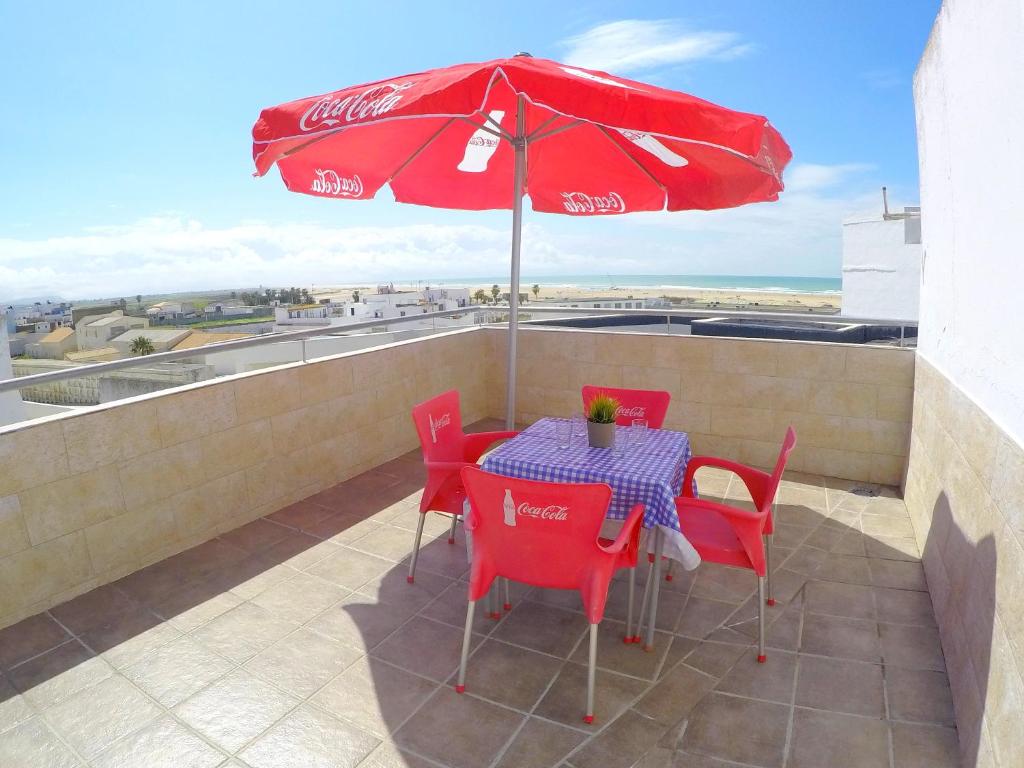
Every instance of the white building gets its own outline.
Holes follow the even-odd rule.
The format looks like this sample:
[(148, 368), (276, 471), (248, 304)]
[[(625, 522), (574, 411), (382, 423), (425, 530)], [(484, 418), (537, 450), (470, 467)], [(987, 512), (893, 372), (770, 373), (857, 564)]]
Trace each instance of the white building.
[(213, 319), (219, 317), (239, 317), (250, 316), (254, 314), (255, 307), (241, 305), (236, 303), (213, 302), (204, 306), (203, 313), (207, 319)]
[(128, 316), (119, 309), (106, 314), (85, 316), (80, 319), (76, 327), (76, 338), (78, 350), (91, 350), (109, 346), (112, 339), (132, 329), (146, 328), (150, 325), (148, 319)]
[(150, 319), (158, 322), (162, 322), (185, 319), (185, 318), (194, 317), (196, 313), (194, 305), (190, 302), (164, 301), (155, 304), (146, 309), (146, 314)]
[[(18, 391), (0, 393), (0, 426), (21, 421), (26, 417), (25, 409)], [(9, 349), (7, 331), (6, 314), (0, 311), (0, 380), (13, 378), (13, 371)], [(0, 512), (4, 508), (0, 507)]]
[(918, 321), (919, 301), (923, 252), (921, 242), (921, 213), (918, 207), (907, 207), (903, 213), (851, 218), (843, 223), (842, 315), (868, 319)]
[(275, 325), (313, 325), (328, 324), (331, 311), (330, 304), (311, 304), (284, 306), (277, 306), (274, 310)]
[(136, 338), (145, 337), (152, 343), (154, 352), (162, 352), (171, 350), (174, 346), (185, 339), (193, 332), (189, 329), (175, 328), (147, 328), (143, 330), (131, 330), (110, 340), (109, 346), (115, 347), (123, 356), (131, 355), (131, 344)]

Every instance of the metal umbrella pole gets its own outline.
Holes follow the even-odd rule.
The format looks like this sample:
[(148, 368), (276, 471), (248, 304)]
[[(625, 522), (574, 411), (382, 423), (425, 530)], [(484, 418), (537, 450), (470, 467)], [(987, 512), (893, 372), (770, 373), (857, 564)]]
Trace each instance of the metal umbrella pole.
[(512, 140), (514, 151), (514, 189), (510, 287), (508, 333), (507, 411), (506, 428), (511, 431), (515, 428), (516, 412), (515, 402), (516, 390), (517, 338), (518, 329), (522, 206), (526, 166), (525, 97), (519, 94), (517, 104), (516, 133)]

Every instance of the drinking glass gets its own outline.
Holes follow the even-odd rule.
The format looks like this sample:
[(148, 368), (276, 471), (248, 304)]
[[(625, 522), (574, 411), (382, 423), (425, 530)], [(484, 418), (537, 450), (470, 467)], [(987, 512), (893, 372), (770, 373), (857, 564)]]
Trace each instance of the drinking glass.
[(648, 427), (648, 423), (646, 419), (633, 419), (631, 424), (632, 442), (638, 445), (642, 445), (646, 440)]
[(614, 456), (621, 457), (627, 450), (632, 441), (631, 438), (631, 430), (626, 428), (617, 427), (615, 431), (615, 439), (612, 448)]
[(556, 441), (559, 448), (567, 449), (571, 446), (572, 430), (573, 426), (571, 420), (561, 420), (556, 422), (555, 427)]
[(587, 431), (586, 424), (586, 418), (582, 412), (574, 412), (571, 418), (572, 432), (573, 437), (580, 437), (585, 436)]

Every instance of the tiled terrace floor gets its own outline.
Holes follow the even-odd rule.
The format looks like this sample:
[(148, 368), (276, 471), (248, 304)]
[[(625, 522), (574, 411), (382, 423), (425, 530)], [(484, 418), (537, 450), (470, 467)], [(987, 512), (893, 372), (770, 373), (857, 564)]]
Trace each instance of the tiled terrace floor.
[[(514, 609), (499, 621), (478, 620), (466, 696), (452, 691), (465, 607), (465, 547), (447, 545), (447, 519), (431, 515), (414, 587), (405, 582), (423, 467), (412, 454), (0, 632), (0, 763), (4, 768), (197, 766), (418, 768), (425, 767), (723, 768), (730, 766), (941, 768), (956, 765), (957, 740), (943, 658), (906, 507), (890, 490), (872, 499), (850, 493), (851, 483), (799, 475), (785, 481), (778, 507), (776, 592), (780, 603), (770, 611), (768, 662), (755, 664), (753, 575), (707, 565), (664, 584), (655, 653), (623, 645), (624, 583), (614, 585), (600, 644), (596, 724), (582, 724), (586, 624), (574, 595), (521, 588), (513, 593)], [(740, 482), (704, 469), (698, 476), (703, 495), (742, 500)]]

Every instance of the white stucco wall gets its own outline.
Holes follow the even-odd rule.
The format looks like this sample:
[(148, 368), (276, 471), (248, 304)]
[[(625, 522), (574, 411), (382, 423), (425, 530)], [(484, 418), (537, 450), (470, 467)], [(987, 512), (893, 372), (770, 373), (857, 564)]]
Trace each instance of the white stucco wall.
[(924, 256), (919, 352), (981, 406), (1015, 441), (1024, 445), (1024, 212), (1024, 53), (1024, 6), (1020, 0), (946, 0), (914, 79), (920, 164)]
[(843, 226), (842, 314), (850, 317), (914, 321), (918, 320), (922, 248), (920, 244), (906, 244), (905, 239), (905, 222), (901, 220), (884, 220), (880, 216), (870, 219), (859, 218), (846, 221)]

